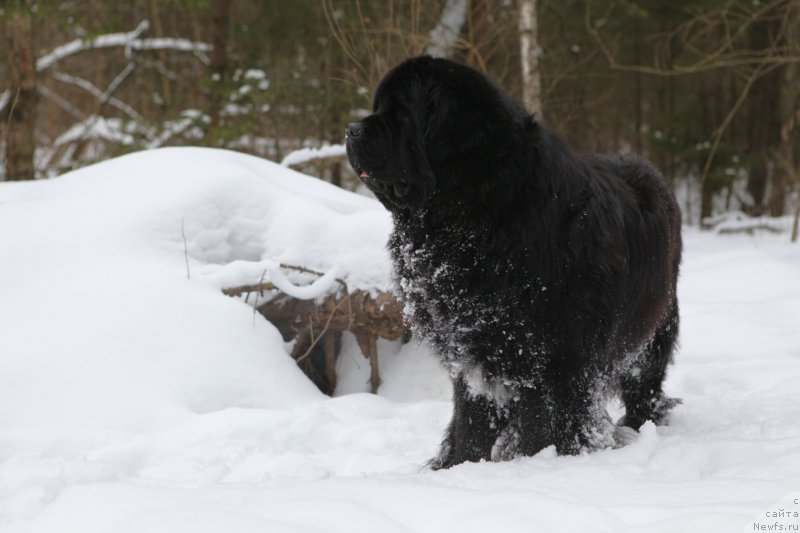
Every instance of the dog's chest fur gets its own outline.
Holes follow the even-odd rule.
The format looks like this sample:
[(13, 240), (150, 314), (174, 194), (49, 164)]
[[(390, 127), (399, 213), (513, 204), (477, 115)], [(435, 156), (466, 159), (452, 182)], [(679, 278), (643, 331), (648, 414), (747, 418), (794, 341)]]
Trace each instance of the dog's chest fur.
[[(538, 286), (535, 279), (520, 291), (519, 278), (512, 284), (511, 277), (524, 275), (512, 259), (487, 256), (480, 251), (486, 249), (485, 236), (466, 228), (440, 227), (434, 233), (424, 233), (418, 226), (396, 220), (396, 227), (388, 243), (394, 262), (395, 285), (404, 306), (404, 313), (415, 334), (430, 341), (453, 376), (479, 367), (493, 378), (502, 379), (506, 376), (526, 376), (533, 380), (536, 362), (545, 351), (541, 330), (530, 324), (530, 309), (536, 295), (543, 295), (546, 288)], [(521, 364), (529, 368), (518, 368)]]

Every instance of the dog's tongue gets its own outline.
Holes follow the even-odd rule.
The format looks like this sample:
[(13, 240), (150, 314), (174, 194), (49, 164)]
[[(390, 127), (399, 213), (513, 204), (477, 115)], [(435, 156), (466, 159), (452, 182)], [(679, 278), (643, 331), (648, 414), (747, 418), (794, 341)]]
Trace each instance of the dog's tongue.
[(368, 178), (369, 176), (369, 175), (366, 171), (362, 171), (359, 176), (361, 178)]

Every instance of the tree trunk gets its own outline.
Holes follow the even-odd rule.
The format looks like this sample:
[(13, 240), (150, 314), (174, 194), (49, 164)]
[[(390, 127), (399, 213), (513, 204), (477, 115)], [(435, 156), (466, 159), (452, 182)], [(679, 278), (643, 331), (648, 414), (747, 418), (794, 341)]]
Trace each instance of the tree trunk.
[[(643, 155), (643, 141), (642, 137), (643, 115), (642, 76), (640, 72), (633, 72), (634, 97), (633, 102), (634, 110), (634, 149), (636, 154)], [(642, 64), (642, 53), (641, 22), (638, 16), (634, 20), (635, 64)]]
[[(162, 68), (160, 75), (161, 79), (162, 93), (163, 100), (166, 107), (170, 107), (172, 102), (170, 82), (166, 72), (167, 68), (167, 54), (166, 50), (162, 49), (158, 51), (159, 61), (161, 62)], [(150, 0), (150, 9), (154, 32), (157, 38), (164, 38), (164, 33), (157, 0)]]
[(227, 56), (226, 52), (229, 21), (230, 0), (214, 0), (212, 8), (211, 34), (213, 49), (211, 56), (211, 67), (214, 74), (224, 78), (227, 68)]
[(769, 199), (769, 190), (768, 186), (773, 169), (771, 164), (777, 144), (779, 124), (777, 120), (778, 113), (776, 100), (779, 96), (779, 89), (780, 71), (773, 70), (754, 82), (751, 90), (750, 117), (750, 130), (748, 136), (752, 157), (747, 178), (746, 189), (752, 200), (752, 204), (743, 206), (743, 211), (752, 216), (760, 216), (766, 213)]
[(211, 18), (211, 26), (210, 30), (213, 49), (211, 53), (212, 90), (210, 96), (211, 102), (211, 121), (208, 128), (211, 137), (206, 139), (207, 144), (215, 145), (218, 137), (215, 133), (221, 121), (221, 116), (224, 105), (225, 93), (225, 85), (227, 69), (227, 47), (229, 20), (230, 0), (213, 0)]
[(337, 161), (332, 163), (330, 169), (331, 178), (330, 180), (331, 184), (342, 187), (342, 161)]
[[(713, 192), (708, 179), (701, 181), (700, 197), (700, 214), (699, 225), (703, 228), (704, 220), (713, 214), (713, 206), (712, 202), (713, 196)], [(690, 192), (688, 196), (692, 196)]]
[(6, 52), (11, 75), (11, 98), (6, 116), (5, 147), (6, 181), (31, 180), (35, 178), (34, 155), (35, 146), (34, 133), (38, 95), (36, 84), (35, 60), (33, 50), (33, 41), (32, 18), (30, 0), (20, 0), (6, 9), (6, 24), (8, 40)]
[(746, 188), (753, 200), (752, 205), (747, 206), (743, 206), (744, 211), (751, 216), (761, 216), (764, 211), (764, 200), (766, 196), (768, 172), (767, 156), (763, 150), (759, 150), (754, 161), (750, 166)]
[[(793, 145), (793, 132), (796, 128), (798, 68), (798, 63), (788, 63), (781, 68), (776, 89), (778, 93), (776, 104), (776, 122), (779, 126), (779, 134), (776, 140), (775, 157), (777, 161), (771, 178), (771, 191), (768, 207), (770, 215), (776, 217), (783, 216), (786, 204), (786, 195), (789, 184), (792, 180), (791, 175), (795, 168)], [(797, 48), (800, 37), (800, 8), (796, 7), (787, 13), (789, 20), (785, 39), (788, 46)]]
[(520, 19), (519, 26), (521, 53), (521, 62), (523, 93), (523, 102), (529, 110), (535, 112), (541, 120), (543, 116), (541, 97), (541, 82), (539, 64), (539, 57), (541, 53), (541, 49), (538, 44), (538, 30), (536, 0), (520, 0)]
[(450, 56), (457, 42), (459, 35), (467, 17), (468, 0), (447, 0), (443, 8), (439, 24), (429, 33), (431, 42), (427, 48), (426, 53), (434, 57), (446, 57)]

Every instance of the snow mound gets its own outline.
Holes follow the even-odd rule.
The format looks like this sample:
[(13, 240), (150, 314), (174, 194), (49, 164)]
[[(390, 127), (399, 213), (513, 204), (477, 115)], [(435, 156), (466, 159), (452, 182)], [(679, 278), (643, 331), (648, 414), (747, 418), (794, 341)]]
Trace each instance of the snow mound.
[(270, 263), (287, 262), (325, 271), (336, 269), (352, 288), (387, 287), (389, 267), (384, 245), (390, 222), (383, 209), (376, 203), (264, 160), (227, 151), (193, 148), (172, 148), (133, 154), (73, 172), (53, 181), (2, 185), (0, 193), (0, 248), (15, 252), (0, 264), (2, 287), (0, 351), (0, 424), (4, 429), (74, 427), (129, 429), (169, 423), (177, 412), (203, 413), (234, 407), (270, 407), (303, 404), (321, 397), (288, 357), (277, 331), (241, 303), (220, 295), (220, 287), (256, 282)]

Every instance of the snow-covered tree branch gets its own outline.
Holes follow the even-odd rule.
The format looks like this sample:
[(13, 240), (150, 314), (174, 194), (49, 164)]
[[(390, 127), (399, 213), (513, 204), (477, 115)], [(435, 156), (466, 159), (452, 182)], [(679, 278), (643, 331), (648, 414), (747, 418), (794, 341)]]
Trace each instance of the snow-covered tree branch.
[(130, 57), (131, 51), (175, 50), (185, 52), (191, 52), (197, 55), (203, 62), (207, 63), (208, 59), (204, 54), (211, 51), (212, 47), (209, 43), (195, 42), (187, 39), (177, 38), (156, 38), (140, 39), (139, 36), (149, 28), (148, 20), (144, 20), (131, 32), (116, 33), (101, 35), (88, 40), (78, 39), (57, 47), (50, 52), (36, 60), (36, 71), (42, 71), (67, 57), (81, 52), (98, 49), (120, 47), (125, 49), (126, 56)]

